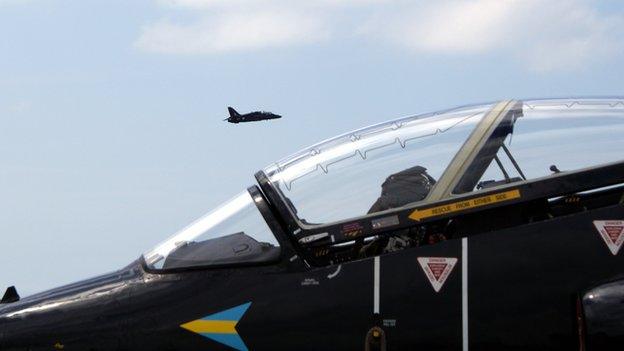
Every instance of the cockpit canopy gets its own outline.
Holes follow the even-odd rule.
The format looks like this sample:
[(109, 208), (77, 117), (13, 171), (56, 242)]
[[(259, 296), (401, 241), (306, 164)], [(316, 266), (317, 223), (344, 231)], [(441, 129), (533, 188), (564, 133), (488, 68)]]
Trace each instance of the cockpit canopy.
[(303, 226), (310, 226), (340, 221), (410, 204), (441, 200), (452, 195), (549, 175), (559, 170), (570, 171), (605, 163), (621, 160), (624, 154), (624, 101), (617, 99), (553, 99), (549, 100), (511, 101), (457, 108), (439, 112), (398, 119), (347, 133), (312, 146), (265, 168), (264, 172), (277, 192)]
[(509, 100), (402, 118), (350, 132), (314, 145), (267, 167), (256, 175), (263, 190), (254, 186), (185, 228), (143, 256), (147, 266), (153, 269), (171, 269), (271, 262), (279, 259), (281, 251), (275, 233), (283, 228), (278, 223), (286, 223), (289, 231), (301, 241), (330, 236), (326, 229), (336, 222), (346, 223), (340, 231), (359, 230), (359, 222), (347, 223), (353, 219), (370, 215), (384, 221), (384, 228), (399, 224), (397, 216), (380, 218), (378, 214), (406, 207), (414, 208), (475, 192), (483, 192), (513, 184), (522, 184), (534, 180), (616, 162), (624, 160), (624, 99), (605, 99), (559, 99), (523, 101)]
[[(463, 143), (493, 105), (488, 104), (461, 108), (425, 115), (403, 118), (354, 131), (320, 143), (303, 150), (264, 169), (271, 182), (279, 191), (301, 221), (307, 224), (322, 224), (359, 216), (426, 199), (434, 183), (442, 174)], [(393, 199), (389, 191), (384, 194), (384, 188), (403, 188), (403, 199)]]

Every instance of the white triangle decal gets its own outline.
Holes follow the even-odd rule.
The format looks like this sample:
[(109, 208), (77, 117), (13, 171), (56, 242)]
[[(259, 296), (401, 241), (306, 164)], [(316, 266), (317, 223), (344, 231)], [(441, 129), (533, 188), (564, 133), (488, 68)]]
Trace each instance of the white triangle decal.
[(418, 257), (417, 259), (420, 265), (435, 291), (439, 292), (443, 286), (448, 277), (451, 273), (458, 260), (457, 258), (439, 257)]
[(608, 247), (613, 255), (617, 255), (617, 254), (621, 247), (624, 242), (624, 221), (620, 220), (597, 220), (593, 222), (601, 237)]

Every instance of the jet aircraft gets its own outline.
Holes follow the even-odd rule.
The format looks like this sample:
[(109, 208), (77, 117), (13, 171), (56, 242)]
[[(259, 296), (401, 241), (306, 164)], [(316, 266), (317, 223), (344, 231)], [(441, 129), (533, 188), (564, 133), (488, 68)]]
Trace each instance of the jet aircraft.
[(282, 116), (269, 112), (263, 111), (256, 111), (244, 114), (239, 114), (233, 107), (228, 107), (229, 117), (223, 120), (232, 123), (251, 122), (264, 120), (277, 119), (281, 118)]
[(624, 98), (586, 99), (507, 100), (397, 119), (344, 134), (298, 152), (255, 173), (255, 181), (236, 196), (146, 252), (141, 257), (118, 271), (22, 298), (11, 287), (0, 304), (0, 351), (68, 350), (460, 350), (621, 350), (624, 342), (624, 142)]

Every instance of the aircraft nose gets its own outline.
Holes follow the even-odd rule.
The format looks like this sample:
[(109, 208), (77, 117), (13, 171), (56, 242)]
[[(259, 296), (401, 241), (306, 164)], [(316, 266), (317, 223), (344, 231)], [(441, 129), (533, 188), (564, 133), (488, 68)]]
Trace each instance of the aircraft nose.
[(9, 329), (6, 320), (3, 315), (0, 315), (0, 350), (4, 350), (8, 351), (15, 350), (20, 348), (26, 348), (28, 345), (24, 343), (20, 343), (19, 337), (15, 336)]
[(36, 348), (32, 348), (37, 345), (34, 342), (33, 338), (36, 334), (43, 321), (39, 321), (31, 316), (22, 316), (16, 317), (9, 313), (0, 313), (0, 350), (5, 351), (39, 350)]
[(0, 317), (0, 350), (8, 350), (10, 346), (9, 344), (11, 341), (8, 335), (7, 334), (5, 320), (4, 322), (1, 314)]

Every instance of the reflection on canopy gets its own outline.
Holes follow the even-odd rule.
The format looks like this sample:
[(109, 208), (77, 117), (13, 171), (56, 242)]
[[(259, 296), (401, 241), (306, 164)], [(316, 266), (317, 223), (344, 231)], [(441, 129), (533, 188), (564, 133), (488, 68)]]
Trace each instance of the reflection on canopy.
[[(265, 172), (273, 184), (281, 190), (284, 200), (295, 208), (299, 218), (307, 222), (325, 223), (365, 214), (383, 193), (382, 185), (392, 181), (392, 175), (396, 175), (418, 166), (424, 168), (433, 181), (439, 176), (474, 128), (492, 105), (486, 105), (465, 107), (426, 115), (404, 118), (380, 124), (351, 132), (315, 145), (275, 164), (266, 168)], [(407, 183), (418, 184), (417, 178)], [(423, 200), (417, 197), (413, 201)]]
[[(434, 181), (438, 179), (474, 128), (495, 105), (485, 105), (464, 107), (426, 115), (403, 118), (350, 132), (310, 147), (267, 167), (264, 171), (284, 201), (304, 224), (328, 223), (364, 215), (380, 195), (384, 196), (382, 184), (387, 184), (392, 176), (416, 167), (423, 167)], [(517, 120), (503, 144), (513, 152), (520, 167), (525, 168), (528, 178), (547, 176), (552, 165), (571, 170), (618, 160), (622, 150), (620, 134), (623, 128), (624, 102), (619, 99), (552, 99), (524, 101), (519, 104), (524, 116)], [(524, 180), (522, 176), (510, 174), (516, 169), (503, 154), (497, 157), (507, 181)], [(502, 171), (493, 161), (484, 176), (496, 179)], [(492, 186), (506, 183), (482, 178)], [(411, 191), (412, 184), (403, 191)]]

